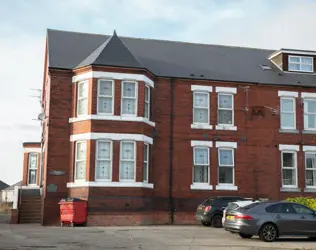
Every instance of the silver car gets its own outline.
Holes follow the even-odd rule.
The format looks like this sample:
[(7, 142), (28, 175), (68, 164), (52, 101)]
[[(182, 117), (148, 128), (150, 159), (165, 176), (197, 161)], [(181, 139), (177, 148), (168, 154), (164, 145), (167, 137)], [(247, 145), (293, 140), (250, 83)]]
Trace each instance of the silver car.
[(316, 239), (316, 211), (313, 210), (301, 204), (288, 202), (261, 202), (259, 203), (254, 203), (236, 210), (232, 210), (228, 211), (224, 225), (225, 230), (232, 232), (239, 233), (240, 237), (245, 238), (250, 238), (254, 235), (259, 235), (260, 239), (263, 241), (271, 242), (275, 240), (280, 236), (305, 236)]

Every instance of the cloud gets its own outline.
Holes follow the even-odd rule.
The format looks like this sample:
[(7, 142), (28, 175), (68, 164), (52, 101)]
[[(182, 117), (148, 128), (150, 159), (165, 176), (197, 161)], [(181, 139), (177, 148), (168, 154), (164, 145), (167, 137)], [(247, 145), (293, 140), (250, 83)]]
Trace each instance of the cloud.
[(54, 1), (44, 0), (33, 0), (31, 1), (3, 1), (0, 5), (1, 10), (0, 25), (0, 75), (1, 86), (0, 97), (0, 115), (1, 119), (0, 130), (0, 150), (1, 172), (0, 179), (13, 183), (21, 180), (23, 154), (21, 143), (25, 141), (39, 141), (41, 128), (37, 122), (32, 120), (36, 118), (40, 110), (39, 102), (30, 96), (38, 93), (32, 89), (42, 88), (46, 28), (50, 28), (102, 34), (111, 34), (115, 28), (119, 35), (159, 39), (166, 39), (191, 42), (280, 49), (282, 47), (302, 49), (316, 49), (316, 30), (313, 26), (316, 22), (316, 2), (311, 0), (224, 0), (175, 0), (171, 1), (163, 0), (66, 0), (58, 0)]

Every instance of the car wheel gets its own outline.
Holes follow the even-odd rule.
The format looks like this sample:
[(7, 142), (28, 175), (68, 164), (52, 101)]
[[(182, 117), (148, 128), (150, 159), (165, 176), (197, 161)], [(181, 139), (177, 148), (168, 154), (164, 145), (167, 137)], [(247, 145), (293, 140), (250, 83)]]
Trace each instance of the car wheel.
[(263, 225), (261, 229), (259, 234), (260, 240), (267, 242), (271, 242), (275, 240), (276, 240), (278, 234), (277, 229), (275, 225), (270, 223), (266, 223), (268, 224)]
[(220, 215), (214, 215), (212, 219), (212, 223), (211, 223), (213, 227), (217, 228), (221, 228), (222, 226), (222, 216)]
[(210, 223), (209, 222), (201, 221), (201, 224), (204, 226), (210, 226)]
[(252, 237), (254, 235), (242, 234), (244, 233), (239, 233), (239, 235), (241, 238), (248, 239)]

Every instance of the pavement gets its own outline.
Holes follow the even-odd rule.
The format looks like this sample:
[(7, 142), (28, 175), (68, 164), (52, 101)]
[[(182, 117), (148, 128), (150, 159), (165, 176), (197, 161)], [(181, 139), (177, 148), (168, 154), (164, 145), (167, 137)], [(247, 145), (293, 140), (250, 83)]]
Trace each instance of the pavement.
[(252, 239), (241, 239), (238, 235), (232, 234), (221, 229), (199, 226), (144, 226), (122, 227), (44, 227), (39, 225), (31, 224), (10, 225), (5, 223), (0, 223), (0, 250), (15, 250), (19, 249), (28, 250), (40, 249), (51, 250), (70, 250), (74, 249), (95, 250), (99, 249), (108, 250), (171, 250), (175, 249), (180, 250), (222, 250), (226, 249), (235, 250), (267, 250), (271, 249), (276, 250), (282, 249), (303, 250), (316, 249), (316, 243), (305, 238), (293, 238), (281, 239), (272, 243), (260, 242), (257, 236)]

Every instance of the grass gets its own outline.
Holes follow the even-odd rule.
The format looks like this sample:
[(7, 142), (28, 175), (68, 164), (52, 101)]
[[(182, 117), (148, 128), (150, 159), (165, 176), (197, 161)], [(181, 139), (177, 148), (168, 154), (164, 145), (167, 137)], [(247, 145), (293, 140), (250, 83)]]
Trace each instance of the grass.
[(5, 214), (9, 214), (11, 213), (12, 205), (14, 204), (10, 203), (0, 203), (0, 213)]

